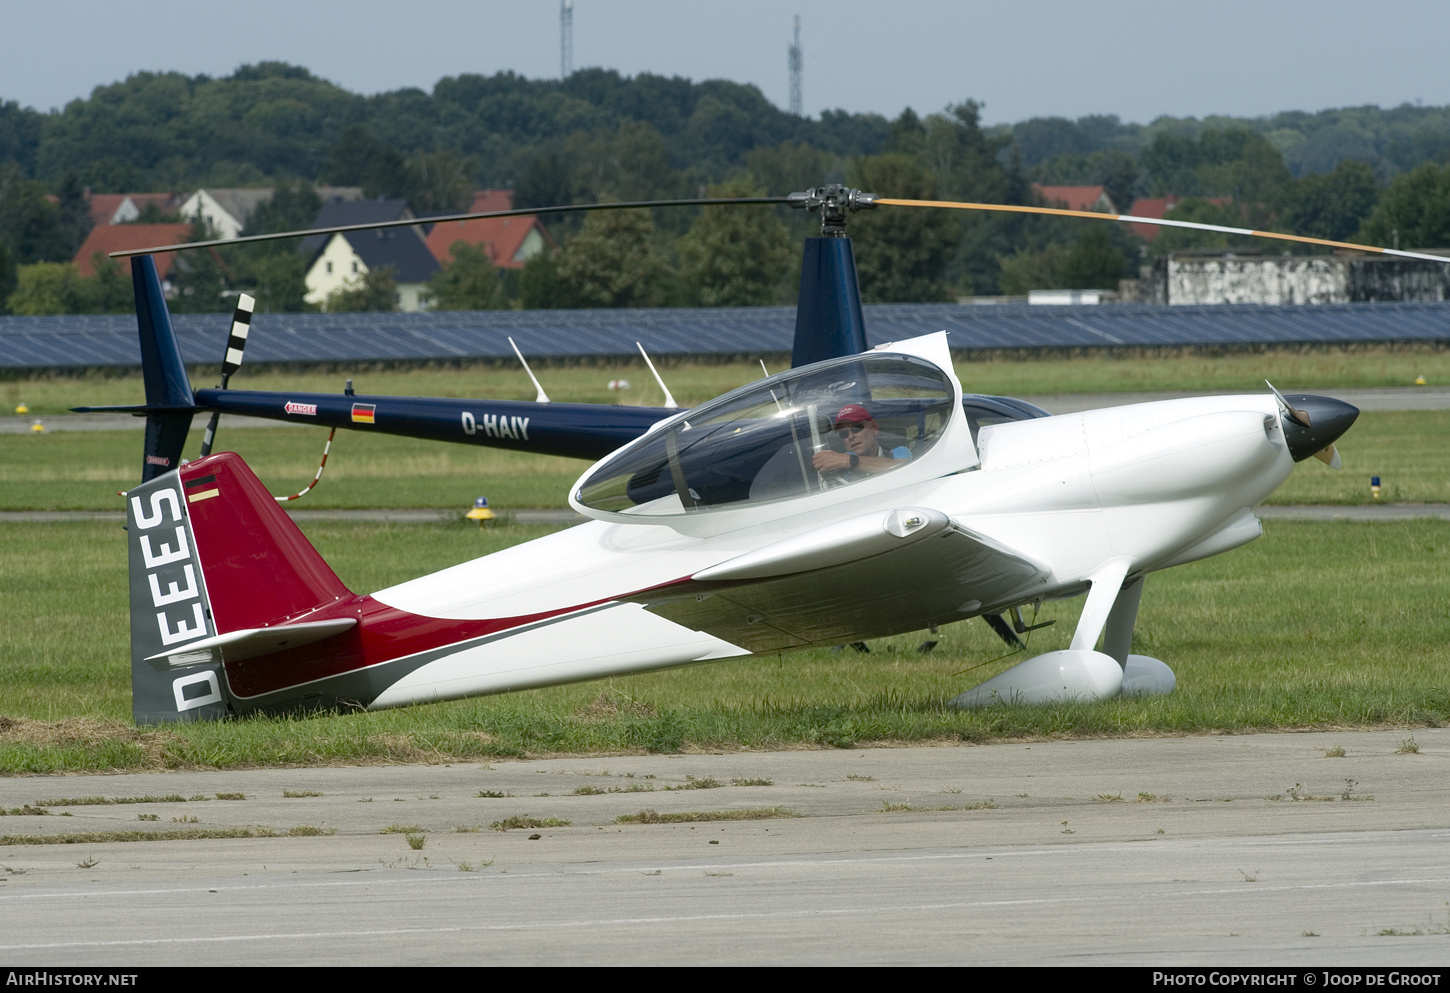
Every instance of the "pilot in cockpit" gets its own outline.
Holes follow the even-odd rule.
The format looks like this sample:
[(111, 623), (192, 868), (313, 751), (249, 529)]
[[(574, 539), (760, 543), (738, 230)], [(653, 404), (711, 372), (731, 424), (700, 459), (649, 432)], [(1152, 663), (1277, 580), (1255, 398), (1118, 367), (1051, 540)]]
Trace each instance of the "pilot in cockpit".
[(846, 451), (822, 450), (813, 456), (813, 466), (818, 473), (832, 472), (840, 474), (842, 478), (854, 479), (882, 472), (894, 467), (898, 462), (910, 460), (913, 454), (905, 445), (887, 449), (881, 443), (879, 426), (868, 410), (859, 404), (847, 404), (840, 409), (834, 420), (835, 430), (844, 443)]

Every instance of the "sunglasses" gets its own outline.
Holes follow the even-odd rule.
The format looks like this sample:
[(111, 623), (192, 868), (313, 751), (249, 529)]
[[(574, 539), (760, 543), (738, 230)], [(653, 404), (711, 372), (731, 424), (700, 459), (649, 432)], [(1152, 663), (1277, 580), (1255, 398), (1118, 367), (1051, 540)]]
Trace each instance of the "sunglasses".
[(862, 423), (855, 423), (841, 428), (836, 431), (837, 436), (843, 439), (850, 435), (854, 435), (860, 433), (865, 429), (866, 425)]

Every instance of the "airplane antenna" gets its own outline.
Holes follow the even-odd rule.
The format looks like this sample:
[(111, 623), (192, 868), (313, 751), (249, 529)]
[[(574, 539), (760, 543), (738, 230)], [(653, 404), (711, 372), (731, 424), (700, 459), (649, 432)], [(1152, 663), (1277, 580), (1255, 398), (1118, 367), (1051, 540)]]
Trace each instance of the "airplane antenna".
[(645, 361), (649, 369), (654, 376), (664, 395), (666, 407), (678, 408), (679, 404), (675, 400), (652, 362), (640, 343), (637, 340), (636, 345)]
[(533, 373), (527, 362), (522, 355), (513, 338), (510, 336), (508, 340), (516, 355), (535, 386), (537, 391), (536, 402), (543, 403), (549, 403), (550, 399)]
[(770, 375), (763, 359), (760, 359), (759, 362), (762, 369), (763, 374), (767, 379)]
[[(222, 366), (220, 388), (228, 388), (229, 379), (242, 365), (251, 319), (256, 305), (253, 296), (243, 293), (239, 297), (233, 316), (233, 324), (229, 335)], [(216, 431), (219, 421), (220, 411), (213, 411), (204, 434), (200, 455), (206, 458), (211, 452)]]

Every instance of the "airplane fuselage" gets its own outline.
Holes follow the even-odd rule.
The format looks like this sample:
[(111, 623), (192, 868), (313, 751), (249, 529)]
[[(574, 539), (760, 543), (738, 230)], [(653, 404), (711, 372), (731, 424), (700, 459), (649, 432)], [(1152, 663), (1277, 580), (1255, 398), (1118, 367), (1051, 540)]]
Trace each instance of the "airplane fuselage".
[[(980, 431), (981, 466), (899, 490), (891, 489), (843, 504), (829, 517), (813, 511), (723, 533), (689, 534), (667, 524), (591, 522), (360, 598), (361, 635), (373, 625), (406, 626), (405, 618), (442, 641), (399, 656), (400, 641), (390, 636), (331, 679), (353, 688), (354, 698), (373, 709), (512, 690), (751, 654), (750, 639), (727, 620), (712, 633), (660, 616), (651, 604), (701, 595), (694, 575), (741, 555), (845, 521), (879, 518), (896, 509), (929, 508), (977, 534), (1051, 566), (1045, 579), (1013, 594), (1019, 603), (1081, 593), (1093, 569), (1109, 557), (1129, 556), (1143, 573), (1233, 548), (1261, 534), (1252, 509), (1283, 482), (1294, 464), (1286, 449), (1272, 396), (1231, 396), (1158, 402), (988, 426)], [(1008, 608), (1013, 603), (985, 601), (966, 590), (939, 588), (893, 602), (871, 636), (903, 633)], [(233, 698), (266, 706), (277, 690), (294, 695), (296, 687), (250, 687), (233, 680)], [(796, 646), (821, 642), (803, 625), (785, 630)], [(746, 627), (771, 626), (773, 618), (766, 614)], [(830, 566), (813, 578), (829, 588)], [(318, 686), (320, 698), (349, 696)], [(383, 689), (366, 700), (364, 686)]]
[[(1327, 398), (1301, 397), (1315, 417), (1270, 394), (1191, 398), (992, 423), (955, 380), (942, 334), (771, 376), (662, 420), (588, 470), (571, 491), (570, 504), (592, 519), (554, 534), (363, 596), (340, 581), (240, 458), (231, 452), (207, 457), (149, 481), (128, 494), (132, 568), (133, 686), (138, 721), (348, 706), (376, 709), (572, 682), (691, 663), (889, 636), (1091, 591), (1070, 649), (1027, 660), (1029, 682), (1012, 682), (1006, 693), (1042, 693), (1104, 695), (1172, 685), (1164, 664), (1128, 653), (1143, 575), (1237, 547), (1262, 533), (1253, 509), (1282, 483), (1297, 461), (1324, 450), (1353, 420), (1354, 409)], [(844, 451), (850, 439), (869, 459), (818, 469), (817, 454)]]

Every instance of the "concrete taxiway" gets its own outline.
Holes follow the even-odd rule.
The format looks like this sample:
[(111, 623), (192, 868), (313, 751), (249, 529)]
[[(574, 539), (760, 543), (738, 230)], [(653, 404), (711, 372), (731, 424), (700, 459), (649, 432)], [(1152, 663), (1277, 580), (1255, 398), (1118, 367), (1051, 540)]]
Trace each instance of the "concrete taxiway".
[[(975, 746), (568, 758), (447, 765), (0, 778), (0, 961), (17, 964), (926, 964), (1428, 966), (1450, 961), (1450, 730), (1416, 730), (1007, 743)], [(88, 839), (47, 845), (17, 837), (131, 831), (214, 831), (267, 828), (274, 836), (127, 842)], [(620, 823), (621, 815), (766, 810), (800, 816), (673, 823)], [(499, 831), (492, 824), (522, 817), (570, 823)], [(62, 804), (89, 797), (151, 799), (146, 803)]]

